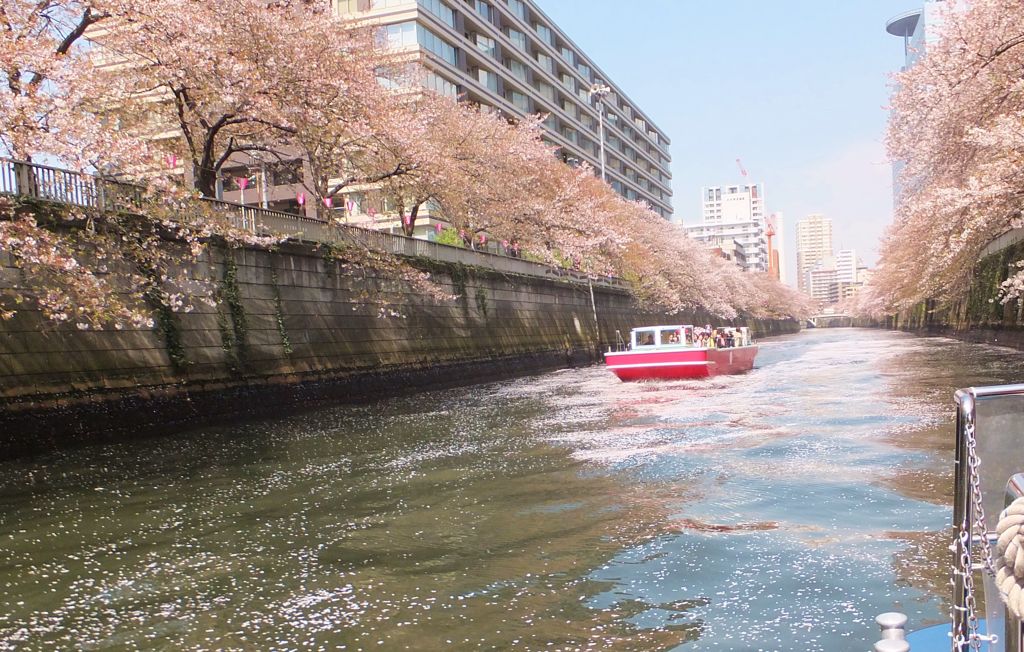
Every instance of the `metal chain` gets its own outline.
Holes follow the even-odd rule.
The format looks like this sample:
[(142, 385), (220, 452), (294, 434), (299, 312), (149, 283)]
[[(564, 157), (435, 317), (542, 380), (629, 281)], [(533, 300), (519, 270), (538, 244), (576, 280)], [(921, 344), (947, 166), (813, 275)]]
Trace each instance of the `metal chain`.
[(980, 458), (977, 453), (977, 444), (973, 419), (969, 419), (965, 428), (967, 442), (969, 475), (972, 495), (972, 510), (974, 514), (974, 528), (972, 534), (979, 534), (981, 542), (983, 567), (985, 571), (993, 577), (995, 576), (995, 569), (990, 547), (988, 541), (988, 533), (984, 508), (982, 501), (982, 493), (980, 481)]
[(980, 482), (980, 459), (978, 455), (974, 420), (968, 418), (965, 427), (968, 481), (971, 493), (971, 506), (974, 516), (972, 524), (965, 521), (960, 524), (959, 544), (960, 548), (960, 568), (954, 571), (962, 574), (965, 603), (963, 609), (966, 613), (967, 626), (968, 630), (966, 640), (960, 635), (954, 636), (954, 643), (959, 650), (966, 642), (972, 650), (980, 650), (983, 642), (996, 640), (996, 636), (985, 636), (980, 633), (980, 624), (977, 611), (977, 605), (973, 574), (974, 570), (971, 549), (973, 542), (973, 536), (977, 533), (981, 549), (982, 563), (984, 571), (994, 577), (995, 573), (993, 560), (989, 543)]

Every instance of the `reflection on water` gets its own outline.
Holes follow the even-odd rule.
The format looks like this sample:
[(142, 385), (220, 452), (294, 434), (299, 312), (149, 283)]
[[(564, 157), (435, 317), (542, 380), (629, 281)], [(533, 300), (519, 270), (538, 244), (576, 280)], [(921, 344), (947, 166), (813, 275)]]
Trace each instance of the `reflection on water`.
[(699, 383), (623, 384), (598, 367), (188, 434), (179, 438), (127, 442), (1, 465), (0, 490), (0, 649), (220, 649), (829, 650), (864, 649), (875, 637), (874, 614), (899, 607), (919, 625), (944, 618), (947, 508), (951, 491), (952, 388), (1007, 381), (1021, 355), (989, 347), (858, 330), (816, 331), (764, 343), (755, 371)]

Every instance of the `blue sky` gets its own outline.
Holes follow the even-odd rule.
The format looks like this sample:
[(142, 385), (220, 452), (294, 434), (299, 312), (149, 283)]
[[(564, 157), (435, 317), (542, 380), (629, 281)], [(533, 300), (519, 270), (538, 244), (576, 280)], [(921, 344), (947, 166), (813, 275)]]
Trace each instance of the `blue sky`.
[(700, 222), (700, 187), (742, 181), (735, 159), (741, 158), (752, 180), (765, 183), (769, 211), (784, 213), (790, 276), (795, 262), (795, 221), (818, 211), (833, 219), (835, 248), (855, 248), (868, 265), (876, 263), (878, 242), (892, 215), (891, 176), (883, 145), (890, 74), (903, 65), (903, 41), (884, 32), (890, 17), (921, 6), (918, 0), (539, 0), (538, 4), (639, 107), (672, 139), (673, 210), (687, 225)]

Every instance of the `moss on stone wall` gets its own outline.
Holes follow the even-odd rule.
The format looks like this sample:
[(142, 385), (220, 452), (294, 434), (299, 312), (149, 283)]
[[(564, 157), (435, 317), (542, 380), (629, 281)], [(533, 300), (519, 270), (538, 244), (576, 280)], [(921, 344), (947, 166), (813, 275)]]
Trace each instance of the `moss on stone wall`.
[(238, 282), (238, 269), (231, 248), (224, 251), (223, 275), (218, 292), (218, 323), (223, 348), (231, 371), (236, 374), (244, 372), (248, 358), (248, 345), (247, 338), (248, 324)]
[(283, 351), (287, 355), (291, 355), (293, 351), (288, 333), (285, 324), (283, 306), (280, 289), (278, 276), (275, 268), (271, 267), (271, 284), (275, 305), (275, 319), (279, 333), (281, 337)]

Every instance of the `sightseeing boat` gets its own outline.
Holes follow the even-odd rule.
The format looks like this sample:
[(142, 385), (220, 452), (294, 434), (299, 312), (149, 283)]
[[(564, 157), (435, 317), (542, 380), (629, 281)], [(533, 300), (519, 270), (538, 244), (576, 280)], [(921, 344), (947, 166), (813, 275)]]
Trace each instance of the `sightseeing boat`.
[(632, 330), (628, 350), (623, 344), (619, 348), (627, 350), (609, 351), (605, 354), (606, 365), (621, 381), (633, 381), (655, 379), (667, 380), (704, 378), (716, 375), (742, 373), (751, 369), (758, 350), (751, 342), (749, 329), (725, 327), (716, 329), (696, 327), (689, 325), (644, 326)]

